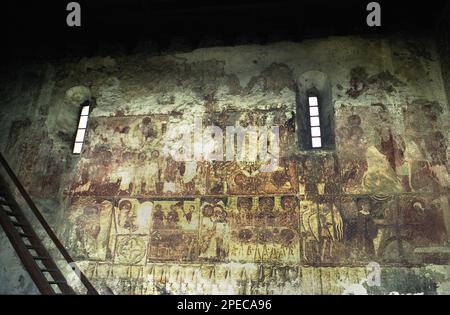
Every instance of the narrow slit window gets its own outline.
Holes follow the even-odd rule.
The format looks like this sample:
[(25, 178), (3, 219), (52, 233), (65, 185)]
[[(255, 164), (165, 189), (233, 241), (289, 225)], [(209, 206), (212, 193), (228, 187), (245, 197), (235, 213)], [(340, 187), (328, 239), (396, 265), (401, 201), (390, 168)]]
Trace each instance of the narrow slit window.
[(88, 120), (90, 107), (88, 106), (83, 106), (82, 108), (80, 117), (74, 145), (73, 150), (73, 154), (81, 154), (82, 149), (85, 137)]
[(310, 123), (310, 129), (312, 148), (322, 148), (321, 130), (320, 126), (319, 105), (318, 99), (316, 96), (312, 96), (308, 98), (309, 107)]

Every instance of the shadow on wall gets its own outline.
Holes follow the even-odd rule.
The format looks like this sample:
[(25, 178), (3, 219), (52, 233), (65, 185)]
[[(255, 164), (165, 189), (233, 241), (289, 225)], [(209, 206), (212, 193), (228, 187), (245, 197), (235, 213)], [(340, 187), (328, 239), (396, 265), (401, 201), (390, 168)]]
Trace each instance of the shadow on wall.
[(329, 150), (335, 149), (335, 141), (334, 128), (335, 130), (334, 110), (332, 102), (332, 93), (331, 84), (328, 77), (325, 73), (318, 71), (309, 71), (302, 74), (297, 81), (296, 94), (297, 137), (298, 139), (298, 146), (300, 150), (310, 150), (312, 147), (308, 97), (315, 96), (318, 98), (320, 120), (322, 143), (322, 149)]

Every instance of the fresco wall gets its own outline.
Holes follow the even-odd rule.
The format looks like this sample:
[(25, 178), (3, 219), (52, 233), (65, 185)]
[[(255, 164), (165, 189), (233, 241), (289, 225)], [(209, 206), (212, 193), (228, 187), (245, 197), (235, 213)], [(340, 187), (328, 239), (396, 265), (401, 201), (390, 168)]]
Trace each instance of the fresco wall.
[[(57, 195), (64, 210), (53, 215), (55, 226), (69, 251), (99, 288), (119, 294), (231, 293), (238, 294), (343, 294), (351, 283), (360, 283), (369, 273), (368, 264), (377, 263), (382, 267), (381, 287), (364, 286), (365, 293), (444, 293), (448, 285), (449, 197), (450, 178), (448, 166), (449, 108), (437, 54), (429, 41), (392, 38), (368, 40), (357, 38), (331, 38), (294, 43), (198, 49), (189, 53), (150, 57), (145, 55), (85, 58), (46, 66), (51, 83), (40, 122), (17, 120), (11, 130), (44, 127), (45, 135), (34, 134), (29, 137), (49, 139), (38, 144), (39, 150), (13, 134), (4, 141), (9, 157), (19, 151), (19, 160), (14, 162), (19, 174), (36, 199), (45, 200)], [(196, 117), (206, 126), (215, 125), (225, 130), (227, 126), (280, 126), (280, 156), (277, 168), (271, 172), (260, 172), (258, 161), (216, 161), (200, 160), (176, 161), (167, 151), (167, 135), (175, 131), (188, 135)], [(324, 97), (323, 108), (334, 146), (327, 150), (315, 151), (302, 149), (301, 125), (305, 91), (315, 87)], [(94, 103), (83, 152), (79, 157), (71, 156), (71, 128), (52, 114), (58, 108), (77, 106), (86, 99)], [(49, 166), (43, 172), (35, 167), (43, 161)], [(247, 147), (247, 155), (255, 148)], [(76, 129), (76, 114), (72, 126)]]

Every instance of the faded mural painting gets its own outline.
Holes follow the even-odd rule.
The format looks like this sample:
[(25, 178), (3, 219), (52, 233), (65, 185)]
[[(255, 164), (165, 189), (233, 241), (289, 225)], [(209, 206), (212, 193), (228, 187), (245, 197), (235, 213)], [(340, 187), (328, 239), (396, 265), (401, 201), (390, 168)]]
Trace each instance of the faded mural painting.
[[(343, 293), (346, 281), (358, 283), (367, 276), (367, 264), (376, 262), (384, 268), (386, 278), (407, 268), (406, 277), (429, 264), (448, 264), (448, 257), (433, 249), (448, 248), (450, 177), (448, 155), (448, 106), (438, 79), (438, 65), (390, 42), (338, 38), (311, 42), (208, 49), (182, 54), (141, 58), (127, 56), (88, 70), (82, 67), (86, 61), (63, 66), (73, 70), (73, 76), (62, 76), (65, 70), (55, 72), (56, 91), (64, 103), (76, 96), (66, 92), (81, 82), (89, 81), (88, 95), (95, 106), (90, 116), (82, 155), (63, 161), (49, 158), (69, 134), (53, 135), (55, 127), (45, 120), (34, 123), (36, 129), (50, 132), (37, 151), (37, 142), (17, 136), (28, 127), (27, 121), (16, 121), (6, 153), (25, 157), (17, 162), (18, 174), (34, 197), (60, 196), (67, 205), (58, 232), (66, 247), (88, 277), (100, 288), (108, 287), (115, 293), (154, 294), (197, 293), (238, 294)], [(261, 161), (248, 159), (198, 159), (176, 160), (167, 150), (167, 136), (175, 131), (192, 139), (191, 146), (198, 145), (190, 127), (198, 117), (205, 128), (215, 125), (225, 132), (228, 127), (279, 127), (279, 153), (275, 169), (269, 172), (261, 171)], [(323, 142), (329, 144), (325, 150), (307, 150), (302, 134), (310, 131), (302, 123), (308, 119), (304, 98), (312, 90), (320, 96)], [(262, 140), (258, 138), (256, 146), (248, 146), (250, 135), (246, 135), (243, 156), (253, 156)], [(49, 165), (39, 176), (33, 174), (34, 165)], [(224, 140), (223, 151), (238, 151)], [(385, 59), (392, 60), (392, 69), (388, 67)]]
[[(400, 134), (392, 128), (394, 117), (382, 106), (346, 108), (337, 111), (336, 151), (313, 153), (288, 154), (284, 148), (288, 145), (289, 130), (283, 130), (281, 141), (282, 155), (277, 171), (260, 174), (256, 163), (222, 161), (177, 161), (162, 151), (165, 130), (170, 125), (169, 117), (160, 116), (130, 117), (100, 117), (92, 120), (85, 150), (79, 163), (75, 181), (66, 194), (70, 196), (71, 206), (67, 213), (67, 245), (80, 261), (88, 262), (88, 270), (105, 281), (123, 277), (120, 292), (137, 294), (246, 292), (261, 293), (261, 287), (248, 288), (236, 283), (231, 269), (219, 270), (222, 265), (238, 264), (242, 270), (237, 279), (247, 279), (245, 268), (249, 264), (280, 266), (275, 272), (292, 279), (264, 293), (297, 292), (300, 268), (350, 266), (361, 268), (374, 261), (389, 266), (415, 266), (427, 261), (439, 262), (439, 256), (423, 257), (414, 252), (417, 248), (444, 245), (447, 239), (443, 210), (447, 205), (448, 179), (445, 136), (431, 126), (443, 110), (437, 104), (421, 103), (413, 106), (428, 114), (420, 117), (430, 128), (424, 131), (406, 121), (419, 118), (405, 110), (405, 132)], [(177, 275), (168, 288), (165, 280), (174, 264), (178, 267)], [(193, 288), (189, 282), (194, 278), (204, 282), (203, 286)], [(197, 274), (202, 267), (211, 267), (206, 276)], [(375, 120), (381, 123), (375, 128), (368, 128), (368, 124)], [(136, 271), (136, 281), (129, 280)], [(108, 274), (99, 277), (100, 270)]]

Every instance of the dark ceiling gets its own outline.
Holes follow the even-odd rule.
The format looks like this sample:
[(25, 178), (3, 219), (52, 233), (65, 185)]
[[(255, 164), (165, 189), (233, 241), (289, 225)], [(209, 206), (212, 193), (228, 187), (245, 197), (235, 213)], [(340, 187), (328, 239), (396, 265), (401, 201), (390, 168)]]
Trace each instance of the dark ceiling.
[(300, 41), (307, 38), (335, 35), (406, 33), (433, 32), (437, 21), (448, 18), (444, 12), (448, 8), (449, 0), (431, 0), (416, 2), (401, 0), (378, 0), (382, 7), (382, 28), (369, 28), (366, 24), (366, 6), (370, 0), (260, 0), (186, 0), (182, 1), (170, 0), (100, 0), (78, 1), (82, 7), (82, 28), (68, 28), (65, 23), (67, 13), (65, 8), (69, 0), (37, 1), (1, 1), (2, 15), (4, 52), (11, 56), (32, 58), (39, 54), (52, 58), (64, 56), (68, 50), (78, 46), (83, 47), (90, 53), (95, 53), (100, 42), (108, 42), (120, 46), (123, 50), (131, 52), (140, 40), (150, 39), (154, 41), (163, 49), (167, 48), (173, 38), (187, 38), (194, 48), (205, 36), (217, 39), (224, 44), (233, 45), (238, 39), (243, 37), (252, 42), (264, 43), (275, 39)]

